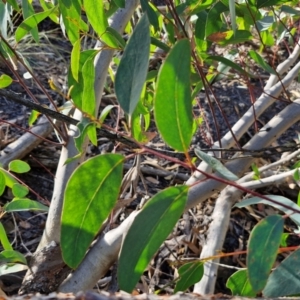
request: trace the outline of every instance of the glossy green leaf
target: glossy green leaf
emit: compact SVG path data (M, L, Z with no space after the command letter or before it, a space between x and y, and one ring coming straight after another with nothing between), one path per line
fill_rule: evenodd
M270 215L263 219L255 226L250 235L248 246L247 264L248 268L248 275L249 281L254 291L257 293L261 292L265 286L271 270L276 259L277 254L281 239L281 236L283 232L284 220L281 215Z
M25 173L31 170L29 164L23 161L19 160L14 160L10 162L8 168L9 166L9 170L16 173Z
M70 66L72 74L73 77L76 82L78 82L78 78L80 59L80 58L81 40L82 39L78 39L74 44L72 49L71 56L71 62Z
M220 176L228 180L236 181L239 179L235 174L230 171L217 159L212 156L207 154L204 152L199 150L196 147L194 151L197 156L208 164L214 171L218 172Z
M275 298L284 296L295 295L300 295L300 270L299 266L300 256L300 249L298 249L284 259L280 264L271 274L263 291L263 296L270 298Z
M254 292L248 279L247 271L246 269L244 270L240 270L231 275L228 279L226 285L226 287L230 289L232 293L232 295L236 296L251 297L255 297L256 293Z
M24 255L17 251L11 250L5 250L0 253L0 264L5 263L21 263L27 265L27 262L25 257L24 256Z
M176 293L180 291L184 291L188 289L191 286L200 281L203 276L204 272L204 269L203 262L199 262L195 263L196 262L190 262L192 263L187 263L182 266L178 269L179 277L180 277L176 284L174 291L174 293Z
M135 28L125 48L122 58L118 67L115 79L115 92L119 103L123 110L128 114L132 114L138 102L147 76L150 45L150 41L149 22L146 14L144 14Z
M51 14L52 14L57 7L53 7L52 9L38 13L32 15L24 20L18 27L15 33L15 38L18 43L29 31L30 31L35 28L37 28L37 25Z
M2 246L4 250L13 250L13 249L9 241L5 230L2 223L0 221L0 239Z
M267 72L271 74L276 75L276 73L272 67L266 63L264 59L255 51L254 50L250 50L249 53L250 57L263 69Z
M178 41L169 53L159 72L155 94L154 109L155 120L159 131L164 141L170 146L179 151L185 152L188 150L192 136L193 119L192 110L192 103L190 87L190 68L191 50L189 41L187 39L183 39Z
M168 188L160 192L150 199L139 214L137 215L124 240L119 260L118 273L118 278L120 289L128 292L132 291L154 254L173 229L180 216L183 212L187 198L188 187L184 186L177 186Z
M12 188L12 192L14 196L15 197L22 198L26 196L29 192L29 191L28 187L25 186L21 184L17 183L15 184L14 184Z
M71 268L76 268L84 257L87 250L96 235L100 229L102 224L111 212L118 198L122 177L123 156L115 154L106 154L94 157L86 161L77 168L68 181L65 193L62 215L61 238L61 244L63 259Z
M27 198L14 198L13 201L12 201L8 203L4 206L4 211L8 212L27 211L43 211L47 212L49 209L48 207L36 201L31 200Z
M2 195L4 191L6 186L5 177L3 173L1 171L0 173L0 196Z
M5 74L2 74L0 77L0 88L5 88L9 86L13 81L11 77Z
M109 25L108 22L104 9L104 1L94 0L83 0L83 5L89 21L91 25L102 41L109 46L114 48L118 47L114 39L112 39L110 35L106 33L106 30Z
M239 208L248 206L250 205L263 203L274 207L288 215L290 219L294 221L297 225L299 228L300 226L300 207L294 202L289 199L282 196L272 195L264 195L271 199L277 202L275 203L258 197L254 197L246 199L239 203L235 204L234 208L235 207L239 207Z
M25 173L31 170L29 164L23 161L19 160L14 160L10 162L8 166L10 172L11 171L17 173Z

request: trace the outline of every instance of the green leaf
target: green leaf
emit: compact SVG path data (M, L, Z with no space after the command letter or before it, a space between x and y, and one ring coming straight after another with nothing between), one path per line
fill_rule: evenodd
M112 105L107 105L101 112L99 119L99 122L102 124L111 110L116 106Z
M231 21L231 26L235 36L236 34L236 28L237 30L236 21L236 16L235 5L235 1L233 0L229 0L229 9Z
M290 235L290 233L283 233L281 237L281 239L280 246L285 247L289 246L287 244L287 240Z
M260 172L256 164L254 163L252 163L251 166L252 171L254 172L253 179L255 180L259 180L260 178Z
M81 43L81 39L78 39L74 44L72 49L71 56L71 62L70 66L73 78L74 78L74 80L78 82L79 65L80 61L80 55Z
M265 46L269 46L270 47L274 45L275 43L274 39L272 35L269 31L263 31L260 33L262 41Z
M240 270L231 275L227 281L226 286L226 287L230 289L232 293L232 295L236 296L251 297L255 297L256 293L254 292L248 279L247 271L246 269L244 270Z
M106 35L109 35L111 39L117 47L121 47L119 48L124 49L126 45L126 43L121 34L113 28L111 27L107 27L106 30Z
M116 5L120 8L125 8L125 0L113 0Z
M89 118L85 117L82 118L82 119L77 125L79 131L79 135L74 138L75 144L76 147L79 152L82 153L84 144L85 138L88 132L88 129L89 127L94 125L94 124Z
M102 41L110 47L115 48L119 47L118 46L114 38L113 40L110 35L106 33L106 30L109 25L108 22L104 9L104 1L94 0L83 0L83 5L89 21L91 25Z
M143 11L144 12L147 14L150 24L154 27L155 31L158 31L159 29L159 23L157 14L151 5L151 3L146 0L140 0Z
M220 56L209 56L205 59L208 61L211 60L220 62L229 67L236 70L237 71L242 75L252 77L251 74L248 73L237 64L230 60L224 57Z
M95 91L94 87L95 75L94 61L95 55L91 55L85 62L82 68L83 85L82 100L82 111L92 116L96 115L95 114Z
M191 50L189 41L187 39L183 39L178 41L169 53L164 63L160 69L157 81L157 85L155 93L154 112L156 122L158 129L164 140L168 145L179 151L187 152L192 138L193 117L192 112L192 103L190 87L190 66Z
M22 8L23 18L26 19L33 15L34 15L34 10L32 5L30 1L26 0L22 0ZM39 38L38 29L39 28L35 27L31 29L31 32L32 36L36 43L39 43Z
M281 11L292 15L298 15L298 16L300 15L300 11L296 9L295 9L292 7L286 5L282 5L281 7Z
M58 0L59 6L60 11L62 15L63 23L71 43L73 44L78 40L80 36L79 35L80 29L84 30L89 28L84 28L84 23L81 19L81 14L80 1L78 0L71 1L67 3L66 2L62 0ZM101 2L103 1L98 1Z
M94 58L98 51L94 50L88 50L80 53L79 68L78 77L78 81L76 81L72 75L72 73L71 69L69 69L68 76L68 86L72 88L70 93L73 101L75 105L78 109L82 110L83 102L82 98L83 98L84 83L84 79L82 70L87 60Z
M16 173L25 173L31 170L29 164L23 161L19 160L14 160L9 163L9 170Z
M0 264L7 263L21 263L27 265L27 263L26 259L24 255L17 251L11 250L5 250L0 253Z
M145 143L148 141L148 137L145 133L146 129L145 118L149 117L150 119L150 115L149 112L145 106L143 106L142 101L139 101L139 102L131 117L131 129L132 137L136 140L141 143Z
M13 249L7 237L6 232L4 228L2 223L0 221L0 238L2 246L4 250L13 250Z
M2 74L0 77L0 88L5 88L9 86L13 81L11 77L5 74Z
M123 156L115 154L107 154L94 157L86 161L77 168L68 181L65 193L62 215L61 238L61 244L63 259L71 268L76 268L84 257L87 250L100 229L102 224L111 212L118 198L122 177L122 172Z
M17 183L15 184L14 184L12 188L12 192L14 196L15 197L22 198L26 196L29 192L29 191L28 187L25 186L21 184Z
M269 15L265 16L260 20L259 20L256 22L257 30L260 32L268 30L274 23L275 22L274 17L275 16L267 16Z
M214 33L217 33L224 30L222 30L224 23L221 17L221 14L229 10L229 9L224 3L220 2L216 2L209 11L208 14L205 29L205 35L206 37Z
M3 173L1 171L0 173L0 196L2 195L4 191L6 186L5 177Z
M180 291L184 291L194 284L200 281L203 276L204 272L203 262L199 262L195 263L196 262L190 262L192 263L187 263L182 266L178 269L179 277L180 277L176 284L174 291L174 293L176 293Z
M184 186L177 186L165 189L154 196L144 207L140 213L136 217L125 238L121 251L118 270L118 278L120 289L128 292L132 291L154 254L173 229L180 216L183 212L187 198L188 187Z
M32 126L37 119L40 114L38 111L32 110L28 119L28 122L29 126Z
M284 220L281 215L270 215L261 221L255 226L250 235L248 247L247 263L248 269L248 275L249 281L254 291L258 293L262 291L266 284L271 270L276 258L281 239L281 236L283 232Z
M196 148L195 149L194 151L197 156L208 164L214 171L218 172L221 177L226 179L229 180L236 181L239 179L235 174L230 171L217 159Z
M43 211L48 212L49 208L46 206L36 201L31 200L27 198L14 198L13 201L12 201L8 203L4 206L4 211L8 212L27 211Z
M8 3L12 6L14 10L19 11L20 9L18 4L16 0L7 0Z
M286 0L257 0L256 3L257 8L267 7L275 5L277 5L287 2Z
M275 75L276 75L276 73L271 66L267 64L264 60L256 51L252 50L250 50L249 53L250 57L263 69L269 73Z
M285 259L281 263L271 274L265 287L263 291L263 296L270 298L275 298L279 297L292 295L296 295L300 293L300 271L299 267L300 255L300 249L298 249L291 254Z
M277 202L277 203L272 202L258 197L254 197L246 199L241 202L236 204L234 207L238 207L240 208L255 204L259 204L261 203L269 205L278 209L288 215L290 219L291 219L296 223L299 228L300 226L300 213L296 213L295 211L299 211L300 209L298 205L289 199L282 196L270 195L264 195L271 199ZM286 205L285 206L285 207L281 205L280 204ZM288 208L286 207L290 207L290 209Z
M146 14L144 14L135 28L126 46L115 77L115 91L119 104L125 112L131 115L133 112L138 102L147 76L150 45L150 41L149 22Z
M46 11L34 14L24 20L18 27L16 31L15 36L16 42L18 42L30 31L35 28L37 28L37 25L51 14L57 9L57 7L53 7L53 8Z
M2 174L5 178L5 185L9 187L10 188L12 188L15 183L18 183L18 181L14 178L13 177L9 172L3 169L0 169L0 173L2 173Z
M44 11L45 11L54 7L54 4L53 3L48 1L49 0L40 0L39 2ZM49 17L54 23L59 24L59 13L57 9L55 12L49 15Z
M233 44L237 44L242 43L248 41L252 39L252 37L251 33L247 30L237 30L235 34L234 33L232 30L230 31L222 32L218 33L225 36L224 37L219 39L217 37L216 42L220 45L225 46ZM214 41L214 35L212 35L206 38L210 40L213 41Z
M170 49L170 47L164 43L157 39L153 37L151 37L150 40L151 40L151 44L161 49L165 52L168 53Z

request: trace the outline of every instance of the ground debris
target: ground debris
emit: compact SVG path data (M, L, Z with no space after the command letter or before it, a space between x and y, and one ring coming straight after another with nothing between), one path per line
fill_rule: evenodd
M164 299L173 300L219 300L223 299L240 300L253 300L254 298L251 298L236 296L231 296L222 294L208 295L203 296L198 294L190 293L184 293L180 292L173 295L161 295L147 294L133 295L121 292L117 293L111 294L107 292L96 293L92 292L80 292L75 296L71 293L57 293L55 292L48 295L36 294L30 294L21 296L11 297L1 297L0 299L15 300L56 300L54 299L63 300L69 299L82 300L166 300ZM300 299L299 297L286 297L284 298L268 298L268 300L276 300L283 299L287 300L292 299ZM257 300L264 299L266 298L255 298Z

